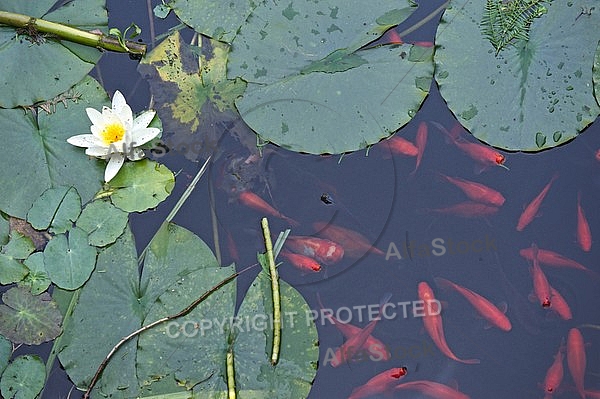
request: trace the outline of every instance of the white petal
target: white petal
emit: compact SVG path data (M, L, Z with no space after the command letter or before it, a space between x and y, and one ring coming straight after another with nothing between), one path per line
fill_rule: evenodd
M135 118L132 129L135 130L140 128L144 128L148 127L148 126L154 117L156 113L154 110L148 110L143 113Z
M143 159L145 156L145 154L143 150L139 148L134 148L133 150L128 153L127 158L132 161L137 161Z
M121 92L117 90L114 94L112 100L112 110L117 111L121 109L122 107L127 105L126 101L124 97Z
M103 124L103 115L97 110L93 108L86 108L86 112L89 118L93 125L102 124Z
M160 129L156 128L141 128L143 129L138 129L131 132L131 142L133 146L138 147L148 142L156 137L160 133Z
M87 148L85 152L87 156L92 156L100 158L106 158L109 152L109 149L105 147L101 147L95 146L93 147Z
M113 179L123 165L125 158L122 154L114 153L109 159L107 166L105 170L105 174L104 177L106 183Z
M97 146L101 145L101 141L97 139L94 135L88 134L79 135L73 136L67 139L67 142L72 145L79 147L88 147Z

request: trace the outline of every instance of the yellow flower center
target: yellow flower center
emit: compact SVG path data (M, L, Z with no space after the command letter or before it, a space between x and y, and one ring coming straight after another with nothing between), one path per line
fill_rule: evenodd
M117 142L123 139L125 133L125 129L122 124L118 123L111 123L113 124L106 125L105 129L101 132L102 140L108 145Z

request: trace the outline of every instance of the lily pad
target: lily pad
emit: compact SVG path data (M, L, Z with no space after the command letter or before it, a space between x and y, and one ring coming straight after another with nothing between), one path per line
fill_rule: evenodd
M594 60L593 71L593 76L594 92L597 103L600 104L600 40L596 49Z
M56 40L36 32L31 36L23 32L17 33L13 27L0 26L0 107L11 108L49 100L66 91L86 76L103 54L97 49L66 41ZM37 0L32 2L17 0L0 0L0 10L28 15L35 18L42 18L49 21L66 24L86 31L107 28L108 18L104 0L77 0L61 3L63 4L54 10L55 0Z
M234 344L236 383L240 390L262 390L262 397L275 398L307 398L316 374L318 355L318 335L314 323L301 319L310 313L310 309L300 293L284 281L280 280L281 295L282 329L280 358L276 366L272 366L270 362L271 348L273 336L269 317L272 315L271 283L268 274L260 272L249 289L238 312L237 318L250 326L237 334Z
M82 286L88 279L94 268L96 260L96 251L94 247L88 245L88 236L86 232L76 226L68 232L68 236L65 234L56 235L53 239L49 241L44 250L44 264L47 272L54 284L61 288L68 290L73 290Z
M44 387L46 372L45 366L41 358L36 355L24 355L18 357L11 362L2 375L0 382L0 392L4 398L27 399L35 399Z
M233 101L242 94L247 85L240 79L226 80L226 62L230 47L224 43L208 39L201 40L199 46L186 44L178 31L169 36L146 56L139 65L138 70L149 82L158 113L165 126L165 130L174 133L162 139L168 147L183 153L189 159L205 158L213 152L225 129L239 119Z
M4 254L0 254L0 284L7 285L13 283L18 282L24 279L29 272L28 268L16 259L10 256Z
M42 252L36 252L27 258L24 262L24 265L28 268L29 272L22 281L19 282L19 286L29 288L32 295L38 295L47 290L51 282L44 265L44 257Z
M34 203L27 215L27 220L36 230L45 230L51 227L50 231L54 233L63 233L67 231L77 219L81 211L81 200L76 190L72 187L59 187L46 190Z
M90 245L102 247L112 243L123 233L126 227L128 219L128 213L116 207L109 202L100 200L96 200L86 205L77 221L77 226L87 233Z
M155 207L161 202L168 197L174 186L174 175L167 167L156 162L146 159L134 162L126 162L116 176L109 182L107 191L112 193L111 198L114 205L126 212L141 212Z
M0 209L7 214L23 219L35 200L50 187L72 186L76 189L84 203L89 201L102 186L105 161L89 158L81 148L74 147L66 142L68 137L89 132L91 123L86 115L85 108L90 107L98 109L105 105L110 105L106 94L96 81L88 76L73 88L74 92L82 94L77 103L69 102L67 108L59 104L54 113L37 112L37 116L29 112L25 113L22 109L0 109L0 124L4 130L3 154L0 158L0 185L3 189L0 193Z
M31 239L16 231L12 231L10 234L10 239L8 243L2 247L2 253L15 259L25 259L36 249Z
M228 77L241 77L248 82L247 91L235 102L243 119L262 139L291 150L316 154L327 153L341 153L365 148L387 137L411 120L427 95L433 74L432 49L417 52L411 45L388 45L361 49L388 28L405 20L415 10L408 1L403 2L381 0L370 2L368 7L358 3L335 1L266 4L256 8L234 39L228 69Z
M0 335L0 376L8 364L10 358L12 354L12 345L10 341L4 337L5 336Z
M146 255L142 273L140 278L134 240L129 229L115 242L100 251L96 268L90 279L82 289L77 306L65 322L73 326L64 332L59 350L59 358L73 382L81 389L87 387L98 366L109 351L122 337L155 320L179 312L234 271L234 267L220 267L209 248L194 234L183 228L170 224L162 228L153 240ZM109 363L95 389L95 394L117 398L127 398L185 391L196 383L200 383L193 390L211 389L224 392L224 355L226 340L216 323L209 328L205 323L216 321L221 323L230 319L235 307L235 282L231 282L215 292L186 315L167 323L163 323L133 338L120 348Z
M475 137L493 146L509 150L538 151L562 144L573 139L599 115L600 109L594 97L592 82L592 67L598 42L597 28L600 23L600 13L594 12L589 15L580 15L581 11L597 5L593 0L577 0L568 2L546 1L542 3L547 12L532 20L528 34L527 40L517 38L498 52L484 34L481 23L489 12L485 2L470 0L453 3L445 12L437 33L436 43L440 47L435 51L436 78L441 94L456 117Z
M8 242L9 238L9 223L7 219L5 219L0 213L0 246L4 245Z
M7 338L12 342L16 344L24 343L28 345L37 345L55 338L61 333L61 328L62 316L57 306L48 293L45 293L35 296L30 293L28 289L20 287L12 287L2 295L3 304L0 305L0 334Z

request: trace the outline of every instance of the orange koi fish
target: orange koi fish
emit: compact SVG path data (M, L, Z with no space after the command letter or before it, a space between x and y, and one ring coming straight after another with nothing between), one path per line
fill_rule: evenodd
M504 196L499 192L483 184L459 178L447 176L438 172L438 175L456 186L464 192L467 197L473 201L497 207L500 207L504 204L505 200Z
M556 355L553 363L547 371L543 385L544 392L546 393L546 398L551 397L556 391L562 382L564 374L563 365L563 353L564 349L562 344L558 351Z
M577 241L579 245L583 251L588 252L591 250L592 243L592 239L590 227L582 207L581 206L581 192L578 192L577 201Z
M547 308L551 306L551 292L550 285L545 275L541 269L539 265L538 256L538 249L536 244L532 244L533 257L532 261L532 267L529 269L533 279L533 286L534 292L540 303L543 308Z
M331 362L332 367L337 367L342 364L351 360L361 349L373 331L377 323L381 317L377 317L355 335L346 340L342 346L337 349ZM381 301L379 311L381 313L383 307L389 300L392 294L385 294Z
M551 300L551 310L558 314L559 317L564 320L572 320L572 313L570 308L568 304L564 298L554 287L550 286Z
M421 122L418 127L418 128L415 140L416 147L418 151L416 156L417 156L415 168L411 174L414 175L419 167L426 145L428 132L428 128L426 122Z
M363 385L354 389L348 399L360 399L386 393L393 388L393 386L407 374L407 367L401 367L399 368L394 368L381 372L369 380Z
M424 301L425 305L425 315L422 317L425 329L435 344L445 356L456 361L467 364L476 364L480 363L480 359L459 359L449 348L445 339L443 328L442 319L438 310L437 314L433 314L432 303L438 303L435 299L433 292L429 285L425 282L420 282L418 285L418 296L420 300Z
M493 304L485 298L471 290L454 283L444 278L436 277L434 280L437 286L446 289L452 289L456 291L466 298L473 306L479 314L493 325L504 331L510 331L513 327L505 314Z
M399 384L393 389L396 391L411 390L415 390L425 395L438 399L469 399L469 396L461 392L446 385L431 381L425 380L418 380Z
M239 197L240 202L245 205L253 209L267 214L273 216L280 218L286 221L293 226L297 226L300 224L298 222L284 215L274 208L269 204L257 195L247 190L240 192Z
M321 271L321 265L314 259L310 257L299 254L293 253L285 250L281 250L280 253L281 256L289 261L294 266L302 271L317 272Z
M314 222L313 226L318 235L330 240L341 245L344 250L345 255L352 258L360 258L367 252L382 256L385 256L384 252L370 244L366 237L354 231L328 223L322 222Z
M292 251L305 256L311 257L323 264L328 265L334 264L342 259L344 252L343 248L338 244L330 240L306 236L288 236L285 242L285 246L292 250Z
M550 181L538 195L530 202L522 213L518 221L517 228L516 226L517 231L522 231L526 226L530 224L537 215L540 207L542 203L554 181L558 178L558 174L554 174Z
M488 216L493 215L498 212L499 208L476 202L470 201L466 201L447 207L443 208L425 209L425 211L433 212L443 214L449 214L462 217L469 218L475 218Z
M550 250L538 249L538 253L537 256L540 263L551 266L560 267L572 268L592 273L594 272L577 262L566 257ZM525 248L520 250L520 255L526 259L533 260L533 248Z
M394 136L387 140L390 151L395 154L409 156L417 156L419 151L417 147L411 142L401 137L398 136Z
M584 340L580 331L576 328L571 328L568 334L567 343L567 361L568 367L576 387L577 391L582 399L585 399L586 396L584 388L584 380L586 364L586 357Z

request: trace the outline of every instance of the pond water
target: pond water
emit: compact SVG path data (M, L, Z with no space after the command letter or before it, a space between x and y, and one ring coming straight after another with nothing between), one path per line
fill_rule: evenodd
M313 310L320 312L319 297L324 307L362 329L370 320L367 306L378 304L384 293L391 293L396 312L378 323L372 335L388 346L392 357L386 361L366 359L337 367L330 365L330 354L345 341L337 328L319 316L316 321L319 335L319 367L309 398L347 398L354 389L385 369L406 366L410 380L431 380L454 386L472 398L541 398L544 377L569 329L584 324L600 324L600 281L583 272L570 269L544 268L549 281L564 297L573 312L572 320L565 321L527 299L533 287L528 263L518 252L536 243L540 248L555 251L600 273L597 241L589 252L582 251L576 242L578 192L593 234L600 234L600 215L595 209L600 200L600 163L594 156L600 145L600 128L596 122L569 144L535 154L505 153L507 170L496 166L480 171L472 159L457 149L431 121L451 129L456 122L435 86L414 120L402 130L402 136L414 142L419 123L428 124L427 146L416 174L414 157L390 156L386 143L342 157L295 154L268 144L261 159L243 163L251 154L228 136L219 143L219 155L174 222L192 231L214 248L210 209L212 205L217 215L222 264L237 263L238 270L256 261L256 253L264 249L259 225L262 214L243 205L230 193L234 184L242 184L273 204L282 213L300 223L291 229L293 235L314 235L314 222L329 223L359 232L384 253L364 252L354 259L348 258L317 273L303 272L286 263L280 267L281 277L301 292ZM137 63L122 55L105 54L94 72L109 93L121 90L136 112L146 108L150 93L147 82L136 72ZM427 281L443 304L444 333L451 349L459 357L481 359L478 365L457 363L443 355L423 329L423 320L409 311L403 316L399 303L417 301L417 284ZM156 160L179 172L172 196L154 211L132 217L132 227L141 251L202 164L188 160L178 149L173 149ZM482 183L501 192L507 200L496 215L469 218L431 211L467 200L457 187L440 177L439 173ZM485 323L461 295L436 288L435 277L443 277L474 290L497 304L508 303L507 314L514 326L510 332L485 327ZM144 1L107 1L111 26L125 27L133 20L143 28L142 40L150 42L148 15ZM581 327L587 346L586 389L600 389L600 331ZM516 224L525 206L539 193L554 175L558 174L537 216L525 230L517 233ZM63 371L56 366L43 398L66 398L72 386ZM413 40L433 40L436 25L434 20L412 35ZM577 398L565 361L564 391L554 397ZM258 271L258 267L238 278L238 290L244 292ZM272 233L289 228L287 221L270 216ZM156 35L177 23L171 16L166 21L155 20ZM441 4L424 5L408 24ZM399 398L424 398L412 390L395 395ZM209 184L214 188L214 203L209 193ZM75 391L69 397L80 397Z

